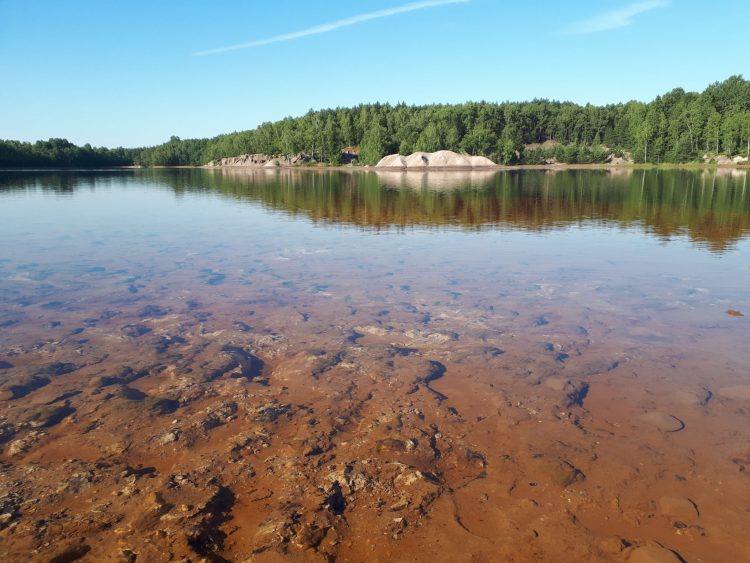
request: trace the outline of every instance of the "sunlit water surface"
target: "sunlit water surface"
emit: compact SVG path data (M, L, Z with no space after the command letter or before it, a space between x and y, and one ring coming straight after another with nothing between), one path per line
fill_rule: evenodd
M652 437L662 465L704 455L705 471L735 476L747 442L750 374L750 189L745 171L538 171L485 173L263 172L225 170L0 173L0 386L7 391L16 377L48 362L70 362L91 376L127 366L175 365L197 375L204 367L197 359L209 345L236 345L244 334L252 335L253 349L270 367L304 349L326 354L369 353L376 371L396 369L382 344L440 362L446 369L439 388L457 406L479 401L475 384L500 381L506 403L537 416L544 392L565 390L565 380L574 381L581 425L616 433L623 460L643 455L643 424L665 425L663 412L682 421L680 444L664 433ZM76 379L60 379L58 393L75 391ZM9 393L14 405L33 398L39 390L17 398ZM747 517L737 505L735 523ZM276 371L266 370L273 387Z

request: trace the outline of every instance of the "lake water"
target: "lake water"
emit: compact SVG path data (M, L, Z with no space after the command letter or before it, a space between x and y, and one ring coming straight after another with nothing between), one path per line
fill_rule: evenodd
M7 559L78 552L98 560L117 555L151 562L171 556L277 559L393 560L428 557L438 560L621 560L638 549L672 549L687 561L750 561L750 468L750 191L746 170L613 170L417 173L224 170L0 172L0 436L2 449L0 551ZM154 504L158 518L144 521L143 505Z

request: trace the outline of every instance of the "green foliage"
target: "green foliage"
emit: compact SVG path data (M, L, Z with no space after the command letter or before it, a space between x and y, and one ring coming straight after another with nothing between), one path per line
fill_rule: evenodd
M360 153L360 160L365 164L376 164L387 152L388 145L386 139L387 131L379 122L375 121L366 130L361 144Z
M603 162L609 154L630 152L636 162L686 162L702 160L704 156L750 154L750 82L738 75L713 84L702 93L691 93L677 88L647 104L634 101L603 106L584 105L540 99L522 103L503 103L473 102L457 105L433 105L419 106L373 104L308 112L304 116L263 124L252 130L226 134L210 139L181 139L174 137L164 144L144 149L113 149L78 147L61 138L33 144L0 140L0 166L109 166L135 163L146 166L200 165L219 158L256 153L277 155L304 152L319 162L339 163L344 146L360 146L360 162L374 165L384 154L445 149L486 156L504 164L539 163L550 158L569 163ZM546 141L556 141L555 149L523 148L529 145L540 145Z
M182 140L174 135L167 143L141 151L135 158L135 164L146 166L166 166L197 165L204 164L203 159L203 154L208 143L206 139L196 139Z
M95 148L88 144L79 147L65 139L52 138L47 141L38 141L34 144L8 140L0 140L0 167L93 167L119 166L132 164L139 149L109 149L102 147Z
M560 144L550 147L540 147L528 149L523 152L523 164L545 164L549 162L555 162L567 164L600 164L606 162L611 152L601 145L585 146L570 144L565 145Z
M506 165L517 164L520 159L520 153L517 146L517 143L507 136L502 136L498 142L498 157L500 163Z

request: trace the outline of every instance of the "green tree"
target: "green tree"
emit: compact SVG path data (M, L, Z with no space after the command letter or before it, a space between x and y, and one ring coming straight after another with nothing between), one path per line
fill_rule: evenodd
M443 146L443 142L441 138L438 126L434 123L427 124L427 126L419 136L415 146L416 151L433 152L440 150Z
M386 153L388 144L386 137L386 130L379 122L375 121L366 129L360 148L360 159L364 164L373 165L377 163Z

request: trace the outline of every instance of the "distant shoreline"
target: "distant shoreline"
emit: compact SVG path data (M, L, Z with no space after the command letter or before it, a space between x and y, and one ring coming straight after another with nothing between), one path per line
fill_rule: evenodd
M603 163L579 164L558 164L533 165L529 164L511 165L500 165L481 167L414 167L410 168L396 167L379 167L367 165L311 165L302 166L294 165L281 165L271 168L259 166L204 166L187 167L183 166L167 167L150 167L163 169L176 168L196 168L210 170L308 170L337 170L352 171L417 172L421 173L433 171L438 172L499 171L534 170L604 170L627 169L639 170L658 169L739 169L750 170L750 164L746 163L711 164L700 163L620 164L615 165Z
M25 168L20 167L8 168L0 168L0 172L80 172L187 169L206 170L275 171L285 170L306 171L347 171L403 173L459 172L521 171L526 170L549 171L584 170L650 170L691 169L696 170L733 169L750 171L750 164L744 163L718 164L686 163L638 164L607 164L594 163L590 164L501 165L482 167L432 167L414 168L338 165L334 166L321 164L312 166L282 165L272 168L256 166L208 166L204 165L194 166L153 166L149 167L133 166L118 166L89 168L73 167L69 168L59 167L41 168L37 167Z

